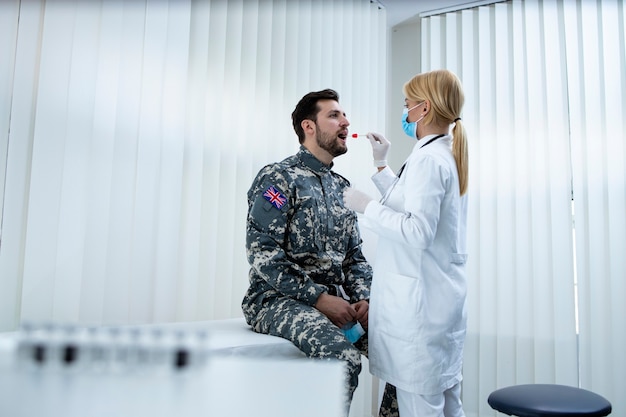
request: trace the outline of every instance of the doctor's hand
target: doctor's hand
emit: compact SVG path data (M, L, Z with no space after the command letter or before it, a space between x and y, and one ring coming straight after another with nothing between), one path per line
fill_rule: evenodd
M361 300L356 303L352 304L357 313L356 319L361 325L366 331L368 327L368 318L369 304L366 300Z
M355 321L357 314L356 309L347 301L341 297L331 295L327 293L322 293L314 306L316 308L330 319L336 326L341 327L347 323Z
M367 206L373 199L366 194L351 187L347 187L344 191L343 195L344 205L348 208L355 211L363 214Z
M383 135L376 133L371 133L371 132L366 135L371 144L374 162L374 166L378 167L382 167L387 166L387 155L391 144Z

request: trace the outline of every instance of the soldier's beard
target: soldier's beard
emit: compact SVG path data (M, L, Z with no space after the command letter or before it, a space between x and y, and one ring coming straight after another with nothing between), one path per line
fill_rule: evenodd
M319 147L327 152L334 157L341 155L347 152L347 146L335 135L331 135L327 133L321 132L318 128L316 136L316 140Z

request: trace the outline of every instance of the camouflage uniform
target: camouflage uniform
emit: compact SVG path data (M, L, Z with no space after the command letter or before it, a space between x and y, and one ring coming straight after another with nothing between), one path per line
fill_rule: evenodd
M381 403L379 410L379 417L399 417L399 410L398 406L397 397L396 387L391 384L387 383L384 391Z
M250 285L241 305L247 322L258 332L287 338L309 357L339 359L347 364L349 385L348 404L357 385L361 366L361 354L367 354L367 337L363 337L354 345L347 340L342 331L313 306L323 292L340 296L338 285L342 286L351 303L369 299L372 271L361 251L361 241L354 212L344 207L342 193L350 182L317 160L306 148L301 147L298 153L278 163L266 166L259 172L248 193L247 254L251 267L249 275Z

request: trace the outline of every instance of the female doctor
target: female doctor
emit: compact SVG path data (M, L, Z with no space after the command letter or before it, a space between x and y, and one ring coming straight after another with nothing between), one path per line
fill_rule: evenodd
M396 175L387 165L386 158L390 144L384 136L376 133L367 134L373 149L374 163L379 171L371 177L383 197L379 202L351 187L343 193L346 206L360 213L362 225L376 232L379 237L371 293L369 315L369 353L370 373L396 387L400 416L464 417L460 396L461 389L463 348L466 330L466 296L465 253L466 235L468 164L466 133L459 117L464 103L464 96L460 81L454 73L445 69L416 75L403 86L406 106L402 118L403 129L411 139L416 140L414 148L403 166Z

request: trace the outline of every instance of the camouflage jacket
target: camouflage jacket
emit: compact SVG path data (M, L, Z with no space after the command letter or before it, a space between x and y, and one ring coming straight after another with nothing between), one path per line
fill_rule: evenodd
M342 194L345 187L350 186L348 181L315 158L306 148L301 147L298 153L278 163L268 165L261 169L248 192L247 255L250 266L249 279L250 285L242 303L244 315L249 319L257 315L265 299L277 297L289 297L313 306L320 295L335 284L342 285L351 302L369 298L372 275L372 271L361 251L361 240L355 213L344 206Z

